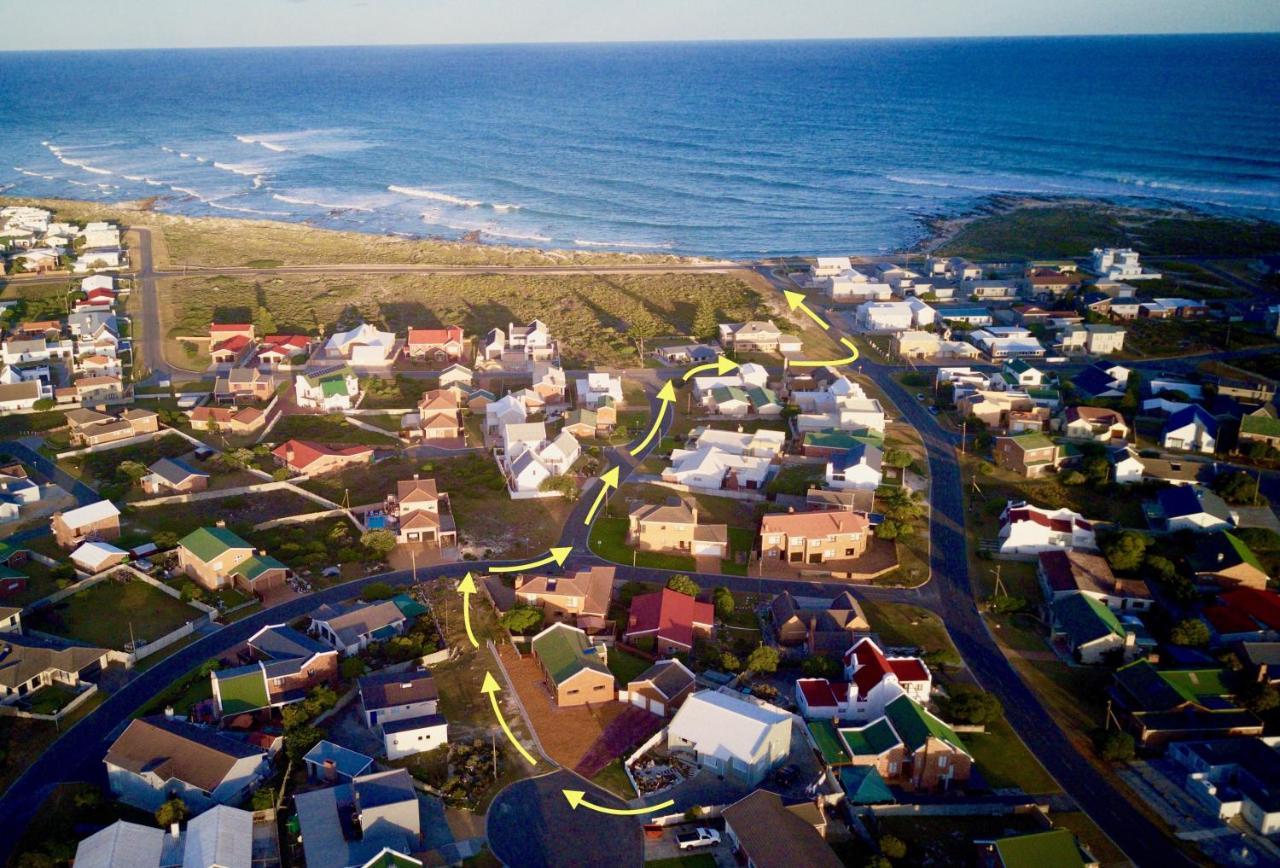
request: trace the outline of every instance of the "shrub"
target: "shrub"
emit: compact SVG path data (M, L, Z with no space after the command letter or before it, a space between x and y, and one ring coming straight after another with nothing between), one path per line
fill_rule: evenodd
M396 537L391 531L384 529L377 529L364 532L361 537L361 544L379 560L385 559L398 545Z
M1187 618L1175 624L1170 633L1170 641L1176 645L1186 647L1202 647L1207 645L1210 639L1209 629L1205 622L1196 618Z
M699 594L701 590L698 584L687 575L678 574L671 577L666 584L667 588L682 594L695 597Z
M543 625L544 613L539 607L517 605L507 612L500 616L499 621L509 631L516 634L527 634L538 630Z
M907 845L900 839L892 835L884 835L879 840L879 847L882 854L889 859L901 859L905 857L907 852Z
M361 598L368 602L380 601L390 599L396 595L395 589L387 583L382 581L369 584L361 593Z
M183 822L188 815L188 808L181 799L175 798L163 803L155 812L156 823L160 826L167 829L171 824Z
M726 587L721 586L715 589L713 596L713 600L716 614L722 618L727 618L734 612L735 606L735 601L731 591Z
M1095 736L1095 747L1102 758L1110 762L1125 762L1134 758L1136 751L1135 741L1132 735L1121 730L1107 730Z
M949 696L943 705L946 717L956 722L977 725L996 722L1003 717L1003 708L998 699L992 694L988 693L973 685L958 684L951 687Z
M751 652L746 662L749 669L756 673L767 674L776 672L780 661L780 655L777 649L771 646L761 645Z

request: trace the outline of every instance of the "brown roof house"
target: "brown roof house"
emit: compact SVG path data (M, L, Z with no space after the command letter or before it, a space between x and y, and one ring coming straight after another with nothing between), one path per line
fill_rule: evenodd
M221 402L244 402L266 400L270 398L276 389L278 382L273 374L261 371L257 366L232 368L226 375L216 378L213 390L214 399Z
M1121 414L1115 410L1085 406L1067 408L1065 415L1064 435L1070 438L1095 441L1111 444L1122 444L1129 439L1130 429Z
M206 490L211 475L195 469L180 459L161 458L150 466L148 474L142 478L141 482L144 492L151 495L191 493Z
M271 452L276 461L290 470L311 476L337 472L351 466L373 463L374 449L370 446L358 445L342 447L331 447L313 442L291 439L276 448Z
M617 697L614 677L607 665L607 649L602 645L593 645L584 631L562 622L551 625L533 637L531 644L532 650L556 705L560 707L573 707L592 703L614 701Z
M109 653L106 649L74 646L60 649L28 644L20 634L20 621L15 632L13 626L2 627L4 653L0 660L0 702L10 702L29 695L43 687L55 684L79 690L85 687L87 682L107 665ZM10 614L1 620L7 621L20 615ZM18 609L4 609L5 613L19 613Z
M760 534L762 558L795 563L820 564L833 561L859 558L865 551L870 541L870 522L865 514L845 511L812 512L768 514L763 517Z
M627 684L627 702L661 716L671 716L695 687L696 677L682 662L675 658L658 661Z
M1115 611L1145 611L1152 606L1151 592L1142 579L1126 579L1115 576L1107 560L1098 554L1073 549L1043 551L1038 554L1037 573L1046 603L1050 604L1067 596L1082 594L1089 596Z
M1037 478L1057 469L1061 459L1060 448L1044 434L1032 432L1011 436L1001 436L996 438L992 451L996 465L1028 478Z
M639 506L629 514L629 543L642 551L668 551L724 559L728 553L728 530L725 524L698 524L699 513L696 502L681 499L674 504Z
M186 412L192 428L196 430L213 430L236 434L251 433L260 429L266 421L266 415L263 411L253 407L232 408L201 406Z
M451 439L462 439L464 435L458 397L453 391L445 389L435 389L424 393L418 405L421 435L424 440Z
M457 545L457 531L449 506L448 494L439 493L435 479L420 479L416 473L412 479L397 482L396 495L387 498L386 514L395 519L396 539L401 543L429 542L443 547Z
M1262 562L1241 538L1228 531L1220 531L1198 537L1194 550L1186 558L1200 583L1215 583L1224 588L1242 587L1263 590L1267 587L1268 575Z
M805 817L811 814L812 805L808 802L788 808L784 806L780 796L766 790L756 790L723 810L726 839L732 848L738 863L753 868L790 868L802 865L808 868L838 868L843 864L824 839L822 831Z
M439 696L438 688L430 672L422 667L414 670L393 672L384 671L374 672L359 678L358 688L366 726L372 730L383 724L400 720L428 716L436 714Z
M611 566L598 566L566 576L532 576L518 575L515 579L515 598L519 603L540 608L548 619L557 621L571 619L581 628L594 633L605 621L612 596L615 569Z
M77 408L65 413L69 429L69 440L73 446L91 446L121 440L159 431L159 416L153 411L134 407L118 414L109 414L86 408Z
M205 727L162 716L135 719L112 744L104 759L110 790L115 798L138 809L151 812L170 799L179 797L194 814L221 804L237 805L248 797L269 772L270 759L264 750Z
M790 592L784 591L772 600L770 610L775 635L779 644L785 646L806 646L811 653L833 652L842 653L854 643L858 634L870 632L870 625L859 604L849 592L843 592L825 608L813 609L800 607Z
M69 549L74 548L86 541L108 541L116 539L120 536L120 511L109 501L104 500L64 512L55 513L52 517L51 528L59 545Z
M259 595L270 589L282 587L291 573L287 566L236 535L219 522L216 526L199 528L181 539L178 544L178 567L202 587L212 590L230 586Z
M389 639L404 632L411 621L395 600L385 600L380 602L331 605L325 603L311 614L310 632L322 641L346 655L353 655L366 648L370 643Z

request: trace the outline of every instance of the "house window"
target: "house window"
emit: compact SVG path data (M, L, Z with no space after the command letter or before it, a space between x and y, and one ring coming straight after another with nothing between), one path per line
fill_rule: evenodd
M948 764L948 757L944 755L939 757L938 758L938 769L945 769Z

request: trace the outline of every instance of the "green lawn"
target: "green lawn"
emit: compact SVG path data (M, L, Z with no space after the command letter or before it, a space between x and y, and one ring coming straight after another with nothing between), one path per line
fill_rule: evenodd
M31 712L39 714L55 714L78 695L76 691L67 686L58 684L52 684L41 688L28 696L26 700Z
M609 560L623 564L632 564L633 558L636 566L682 571L694 571L695 559L691 556L663 552L639 551L632 549L626 542L629 527L627 518L601 517L596 520L591 535L591 547L595 553Z
M593 783L626 800L635 799L636 793L623 769L623 761L619 758L612 761L591 779Z
M333 414L324 416L302 415L291 415L281 418L272 430L270 439L282 442L288 439L297 439L313 441L328 445L354 445L393 446L395 441L393 438L355 427L346 423L340 414Z
M963 733L960 737L972 755L982 775L993 788L1021 787L1025 792L1033 794L1055 793L1061 791L1053 779L1017 737L1006 720L1001 720L996 723L987 725L987 731L983 733Z
M161 712L166 706L172 706L176 714L185 715L198 703L212 697L211 676L200 672L201 666L197 666L180 679L157 694L134 714L135 718Z
M35 629L82 641L97 647L122 650L130 640L131 634L135 640L155 640L199 616L199 611L153 587L137 580L125 582L106 580L53 606L44 608L30 617L30 626Z
M960 658L939 618L927 610L913 605L862 600L861 604L873 630L878 633L883 643L892 646L916 646L924 653L934 655L938 663L959 665Z
M612 648L608 654L608 667L620 684L626 684L649 668L652 664L649 660L619 648Z

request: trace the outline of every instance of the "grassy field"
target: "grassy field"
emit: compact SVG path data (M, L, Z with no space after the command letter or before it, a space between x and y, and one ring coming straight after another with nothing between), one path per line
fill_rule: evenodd
M368 445L378 447L389 447L397 445L398 441L393 435L384 435L365 430L346 423L340 413L321 416L311 415L290 415L282 417L271 431L271 440L277 442L293 439L309 440L327 445Z
M29 617L33 629L85 642L93 646L122 651L131 638L138 640L155 640L199 616L198 610L141 581L118 582L107 580L49 607L43 608Z
M161 281L161 312L168 357L176 364L188 365L189 357L177 344L177 337L207 335L209 322L251 321L259 307L268 307L279 330L318 334L366 320L402 333L410 326L431 327L458 323L472 336L511 322L526 322L536 317L545 321L560 344L565 366L637 364L637 347L627 332L643 325L656 334L689 334L700 303L711 307L721 321L738 321L767 314L759 290L737 275L710 273L622 275L544 275L372 274L349 277L290 275L259 280L227 276L192 277Z
M964 733L961 738L972 755L982 775L992 788L1020 787L1026 792L1032 794L1058 793L1060 789L1054 780L1022 743L1006 720L1001 720L994 724L988 724L984 733Z
M288 491L271 491L182 504L169 504L139 508L127 514L123 523L125 530L143 534L169 532L182 536L200 527L209 525L220 518L238 532L268 520L285 516L311 513L321 511L322 507L308 499Z
M1158 211L1103 205L1095 202L1031 203L1031 207L1010 207L1020 203L996 200L1001 212L975 218L965 223L933 252L982 259L1083 257L1095 246L1132 247L1145 254L1247 255L1272 251L1280 246L1280 224L1208 216L1173 210Z
M620 684L625 685L652 665L649 660L619 648L609 649L608 658L608 667Z
M922 653L932 653L938 662L959 666L960 658L941 620L928 610L912 605L865 600L860 601L873 630L877 632L885 645L902 647L911 646L920 648Z

